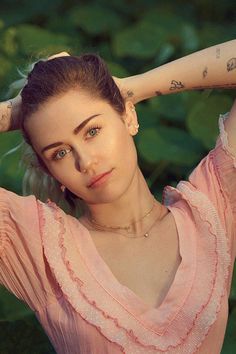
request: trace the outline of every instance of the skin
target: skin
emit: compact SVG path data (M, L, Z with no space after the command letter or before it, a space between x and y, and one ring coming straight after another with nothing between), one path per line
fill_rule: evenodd
M92 98L86 93L72 90L62 95L52 98L27 120L25 125L35 149L45 163L52 176L72 192L83 199L86 203L90 214L98 223L111 226L124 226L140 219L153 206L153 198L137 162L137 153L133 138L137 131L134 126L138 123L136 114L132 101L126 101L124 114L120 115L113 107L104 100ZM151 215L134 225L132 231L138 234L146 230L157 217L167 210L162 204L156 201L156 205ZM108 181L100 187L93 189L87 187L91 177L108 171L113 168L112 173ZM101 114L89 122L76 136L73 131L82 121L95 114ZM57 141L64 142L61 146L53 148L43 153L41 151L44 147ZM57 161L52 159L52 154L60 150L59 158L65 156ZM97 126L102 129L93 128Z

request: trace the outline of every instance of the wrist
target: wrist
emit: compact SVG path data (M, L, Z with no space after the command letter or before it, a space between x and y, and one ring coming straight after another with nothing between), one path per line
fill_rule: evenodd
M140 99L137 94L138 94L138 91L136 86L136 82L137 74L136 76L132 76L128 77L122 79L122 96L123 96L125 100L129 100L134 104L138 103L140 100Z
M21 97L22 96L18 95L9 101L13 102L12 103L11 116L11 123L10 130L18 130L19 128L19 113L21 102Z
M7 100L9 101L0 102L0 132L5 132L10 130L11 121L12 109L12 102L11 100Z

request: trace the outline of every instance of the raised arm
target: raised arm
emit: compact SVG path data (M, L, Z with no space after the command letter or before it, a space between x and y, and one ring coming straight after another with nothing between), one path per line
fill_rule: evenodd
M121 79L120 86L123 96L129 98L135 103L156 96L188 90L194 90L214 88L236 88L236 40L232 40L227 42L207 48L158 67L145 73Z
M21 102L21 97L20 92L17 96L7 101L1 102L0 103L0 132L4 132L19 129L18 120L19 113ZM64 52L57 53L48 57L47 60L49 60L62 56L67 56L71 55L67 52L63 51Z
M0 102L0 132L4 132L12 130L16 130L19 129L18 125L17 125L19 109L21 103L21 99L20 95L19 95L14 98L10 100L2 102Z

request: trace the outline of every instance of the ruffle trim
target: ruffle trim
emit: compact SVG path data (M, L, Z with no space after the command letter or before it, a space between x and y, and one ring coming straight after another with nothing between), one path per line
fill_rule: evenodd
M118 344L124 353L161 353L165 352L172 353L183 353L186 349L190 353L194 353L204 340L216 319L221 306L222 299L225 294L226 284L229 274L230 258L226 235L215 209L207 197L200 192L189 188L185 182L179 182L177 189L167 186L164 190L166 204L170 205L181 198L191 205L194 218L197 227L198 247L197 253L198 261L194 284L191 292L188 296L183 307L163 334L159 335L151 328L146 328L138 319L133 317L107 294L101 287L97 286L95 280L86 271L85 266L80 259L78 252L73 245L68 225L66 225L66 214L53 203L49 201L47 206L39 202L42 236L46 258L67 300L80 315L88 322L93 325L111 342ZM77 251L78 264L72 264L70 256L73 252L75 257ZM101 299L103 295L104 301L98 304L95 300L91 300L92 296ZM199 288L204 291L203 295L198 293Z
M228 118L229 114L229 112L227 112L227 113L223 115L221 114L219 118L219 123L220 137L224 151L229 155L233 162L233 165L236 169L236 157L234 152L230 146L228 140L228 134L224 126L224 121Z

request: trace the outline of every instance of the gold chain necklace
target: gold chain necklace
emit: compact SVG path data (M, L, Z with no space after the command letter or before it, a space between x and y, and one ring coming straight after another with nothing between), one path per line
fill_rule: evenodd
M156 222L159 217L155 219L154 223L153 223L145 233L140 236L128 236L121 233L117 231L113 231L119 229L124 229L127 231L132 227L130 226L140 221L146 217L151 213L154 208L156 200L155 199L153 195L153 203L152 207L143 217L138 220L134 222L133 222L127 226L121 227L120 226L116 227L109 226L105 225L98 224L95 219L91 218L92 219L88 219L90 223L91 224L92 224L94 228L100 231L106 231L108 230L104 230L104 228L109 230L107 231L113 230L112 231L121 235L125 237L132 238L148 237L150 231Z

